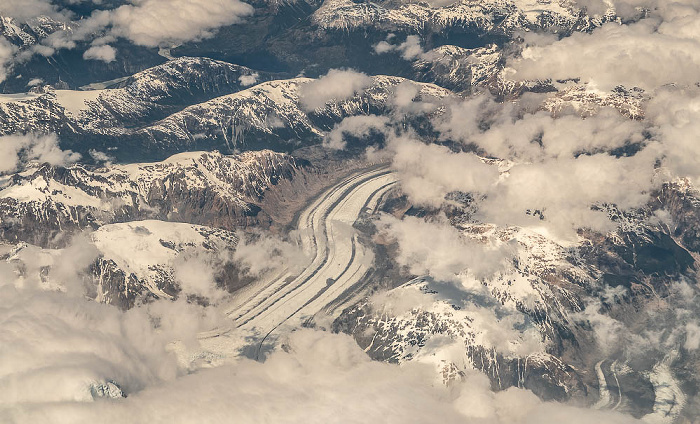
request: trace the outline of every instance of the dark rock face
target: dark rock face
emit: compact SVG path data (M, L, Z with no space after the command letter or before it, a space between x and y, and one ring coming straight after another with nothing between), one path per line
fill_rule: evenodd
M113 305L123 310L127 310L133 307L139 302L147 301L149 298L153 298L153 294L148 291L143 283L135 274L128 274L119 268L114 261L109 259L100 258L90 267L90 272L94 275L96 284L96 289L99 293L99 299L101 302ZM97 293L94 297L98 298Z

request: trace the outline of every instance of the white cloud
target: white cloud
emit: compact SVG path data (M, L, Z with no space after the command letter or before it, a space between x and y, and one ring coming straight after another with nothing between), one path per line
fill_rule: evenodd
M670 88L660 91L655 98L650 101L647 111L647 119L655 125L653 130L660 141L660 155L663 159L663 165L671 173L670 177L689 177L695 185L700 185L700 171L697 164L700 159L700 148L698 144L698 139L700 132L700 88L675 89Z
M344 137L347 133L354 137L366 137L374 131L382 133L387 132L387 126L389 122L389 118L383 116L371 115L360 115L345 118L332 129L323 140L324 146L333 149L343 149L347 146Z
M409 60L416 58L420 56L424 53L422 48L420 44L420 38L415 35L409 35L405 41L397 46L396 49L402 53L402 58Z
M257 72L245 75L241 75L239 78L239 82L240 82L242 86L250 86L256 84L260 75Z
M2 82L7 78L7 74L8 70L12 63L14 59L15 49L8 41L3 38L0 38L0 82Z
M377 54L382 54L393 50L396 47L386 42L388 41L381 41L375 45L374 49Z
M0 173L4 173L13 172L17 170L20 163L20 159L18 155L19 151L25 146L18 136L6 136L1 138L0 139Z
M114 61L116 57L116 50L114 47L107 45L100 45L96 46L93 46L84 52L83 58L87 60L100 60L108 63Z
M86 292L86 285L92 282L90 277L84 275L92 263L97 259L99 252L93 243L83 234L79 234L71 239L67 247L59 250L55 253L47 275L52 285L58 285L63 290L70 294L80 296ZM25 265L32 262L32 257L25 257ZM43 271L37 270L39 274Z
M377 54L381 54L393 51L401 52L401 57L406 60L412 60L420 57L424 57L426 54L421 46L421 41L419 36L415 35L408 35L404 42L394 45L387 42L394 37L387 37L387 41L382 41L378 43L374 46L374 50Z
M410 108L417 102L413 101L420 91L420 87L416 84L412 82L408 81L404 81L395 87L392 99L394 106L400 110Z
M54 290L62 292L71 297L82 297L85 293L86 287L91 281L85 272L97 257L98 253L95 247L86 237L79 235L69 240L66 248L57 250L40 248L35 246L25 246L16 253L9 264L12 278L7 277L0 282L0 286L9 285L34 290Z
M341 101L346 100L363 91L373 83L372 78L362 73L351 70L345 70L331 69L327 74L314 81L302 85L299 91L300 103L304 110L309 112L325 106L330 100Z
M585 309L571 316L572 319L582 321L588 324L592 329L599 349L605 355L610 355L618 352L626 346L625 339L630 333L623 323L607 315L600 313L601 307L600 301L592 301L587 305Z
M58 138L54 135L38 135L31 134L27 135L18 135L0 136L0 173L4 173L13 172L19 169L28 162L48 163L55 166L65 166L73 163L80 159L81 155L70 150L62 150L58 145Z
M575 0L575 4L581 8L585 8L588 15L593 16L601 16L605 14L612 6L610 0Z
M494 166L486 164L478 157L471 153L456 153L443 146L422 143L409 136L391 137L388 144L388 149L393 153L392 166L399 173L402 188L412 202L420 205L439 206L444 202L445 195L453 191L472 192L486 192L495 184L498 178L498 169Z
M217 306L201 307L183 302L157 301L126 311L84 299L77 284L67 284L76 291L66 293L44 285L18 284L14 281L29 271L38 273L45 264L44 254L56 255L53 271L66 278L75 278L92 255L85 237L63 253L28 249L20 260L33 266L31 270L18 263L0 265L0 296L3 300L0 316L0 421L20 424L39 422L71 423L80 422L118 423L127 415L132 422L192 423L226 421L235 416L236 422L327 423L342 414L343 422L435 422L529 423L586 422L631 423L635 420L617 413L588 410L539 400L531 393L517 388L493 393L487 377L472 371L450 385L435 384L435 367L410 363L400 366L370 360L350 336L307 329L298 330L262 363L232 358L214 369L198 368L207 361L180 361L173 351L179 342L189 346L188 351L202 351L197 335L203 331L224 327L228 322ZM483 328L484 337L498 349L511 350L498 335L501 330L516 331L516 322L509 317L497 318L489 311L469 310L475 319L493 322ZM129 397L94 401L91 386L112 381ZM432 238L436 228L425 228ZM455 231L447 225L438 231Z
M658 163L663 163L674 176L700 176L694 164L700 152L696 147L697 119L694 110L700 110L693 100L695 89L685 88L663 92L649 103L646 121L629 120L610 109L603 109L597 114L583 119L576 115L566 115L555 118L546 112L522 113L533 107L516 103L499 105L489 97L477 97L447 104L447 113L433 120L443 137L477 147L484 155L507 160L501 164L502 177L491 177L492 185L481 186L479 191L487 198L479 205L478 218L486 222L507 225L546 227L551 235L575 240L575 229L585 227L606 231L615 227L604 212L592 210L593 205L613 204L622 210L642 206L648 201L650 193L663 179L656 169ZM431 204L435 206L445 191L434 183L406 191L416 199L415 193L426 193L436 195ZM420 157L422 164L406 167L418 170L433 160L435 153L425 150L412 156ZM637 153L629 157L615 157L612 152L630 145L636 145ZM448 162L436 160L431 169L448 171ZM456 173L449 173L449 180L466 181ZM424 177L417 181L424 184Z
M28 160L43 163L48 163L54 166L64 166L69 165L79 160L81 155L70 150L62 150L58 145L58 138L54 135L47 135L45 136L29 136L29 151L27 156Z
M113 40L117 37L123 37L136 44L149 47L170 46L189 41L212 37L218 28L237 23L253 13L253 7L239 0L129 0L117 8L96 10L87 18L81 19L68 30L59 30L49 35L38 44L23 52L19 59L26 60L33 54L51 56L59 49L74 49L80 41L96 40L98 44L91 47L83 54L86 60L101 60L107 62L115 60L116 52L114 48L105 44L103 40ZM63 22L68 22L74 19L72 12L46 0L31 0L27 1L5 0L0 5L0 15L13 17L21 21L42 16L49 16ZM0 81L4 80L3 68L9 64L6 42L0 39Z
M188 295L193 294L207 299L214 302L221 300L227 293L216 286L215 275L216 268L215 263L215 257L208 252L200 250L183 250L173 262L173 274L175 279L179 284L183 294Z
M259 276L271 270L278 270L286 267L291 271L298 270L308 262L308 259L302 250L301 247L266 232L259 231L251 233L249 238L241 238L232 256L233 260L241 264L248 273L253 276Z
M421 91L422 87L418 84L412 81L406 80L397 85L393 89L390 102L394 109L394 114L415 115L427 114L433 112L439 107L444 105L446 99L425 95L421 95ZM400 120L400 116L394 118Z
M37 45L33 45L29 51L24 51L17 56L20 61L28 60L32 53L33 54L37 54L45 57L49 57L56 53L56 49L52 47L40 44L35 44ZM56 48L69 48L71 49L75 47L75 44L71 42L71 43L65 46L61 46Z
M575 229L587 227L606 232L615 226L604 211L590 209L595 205L612 204L623 210L642 206L648 201L650 192L661 182L655 169L659 158L676 173L697 174L693 158L699 154L695 146L696 119L690 118L695 107L678 100L677 94L650 104L650 112L656 124L626 119L613 110L604 109L596 115L583 119L575 115L567 115L555 118L544 112L522 113L531 106L515 104L498 105L489 97L483 96L447 103L446 113L432 120L444 139L450 139L475 146L489 156L507 160L488 165L472 153L455 153L444 147L423 144L405 136L391 138L387 148L393 155L393 167L399 171L403 189L413 203L420 205L439 206L450 191L459 191L482 194L486 199L478 203L477 217L484 222L531 227L545 227L551 235L569 240L576 239ZM629 157L615 157L610 153L631 144L638 144L642 150ZM654 128L672 142L658 142L659 137L648 139L646 132Z
M490 96L478 95L459 101L448 104L446 114L436 117L435 122L436 129L442 132L443 138L450 138L468 141L470 137L481 132L482 123L501 119L507 106L496 103Z
M700 325L697 321L686 323L685 327L686 339L684 343L684 347L688 350L698 350L700 347Z
M40 85L44 83L44 80L40 78L33 78L35 79L31 79L27 84L27 87L34 87Z
M127 38L137 44L147 46L157 46L165 44L173 44L210 37L214 35L212 31L222 26L238 23L244 17L253 14L253 8L246 3L236 0L133 0L131 4L124 5L108 12L113 34Z
M31 405L70 405L75 402L92 402L91 385L114 380L126 395L172 379L186 371L178 365L177 358L168 351L168 344L175 339L195 343L197 331L207 330L217 323L209 310L182 302L161 301L124 312L113 307L86 300L82 297L72 297L60 292L16 288L12 285L2 285L0 289L4 303L0 316L4 330L0 334L0 417Z
M387 235L398 243L399 253L396 259L398 263L409 268L410 272L415 275L429 275L441 280L452 281L460 280L457 276L468 271L471 276L475 276L479 279L486 278L501 268L514 253L505 246L493 246L468 239L447 222L427 222L419 218L408 216L401 220L388 216L383 216L380 222L381 227Z
M3 306L0 310L0 320L3 324L0 338L0 417L26 405L92 401L91 385L114 380L126 394L172 379L186 371L178 363L176 356L168 352L168 345L175 341L197 345L196 333L220 326L221 316L216 309L196 306L183 302L155 301L124 312L114 307L88 300L85 295L95 289L84 283L97 284L91 280L89 268L99 253L86 236L76 236L65 249L54 250L25 246L8 262L3 261L0 267L0 295L3 299Z
M555 119L547 112L526 115L521 119L511 120L491 125L488 130L471 134L465 138L463 142L473 142L493 156L506 159L517 159L525 161L535 161L544 157L569 158L582 153L608 152L626 145L643 142L645 126L642 122L626 119L614 110L606 109L595 116L583 119L575 115L562 116Z
M94 149L90 149L89 151L89 155L96 161L101 162L106 162L108 163L114 161L115 158L111 156L106 153Z
M576 240L575 229L583 227L604 231L614 229L614 223L609 220L605 212L590 209L593 204L614 204L623 210L644 205L656 183L654 177L655 151L646 149L634 156L618 158L604 154L584 155L574 159L549 160L536 163L526 163L514 165L492 190L488 192L485 200L480 205L478 214L482 219L498 224L528 226L546 226L559 237ZM527 209L532 212L538 210L542 212L543 220L538 215L526 214Z
M65 19L69 15L65 12L59 12L59 9L49 0L3 0L0 4L0 16L11 17L16 19L22 22L39 16L48 16L61 19Z
M111 379L117 380L124 390L136 391L157 380L174 377L177 371L175 362L164 350L163 344L159 345L146 337L153 336L147 317L139 315L140 311L124 315L115 308L75 298L70 298L55 292L38 293L19 291L13 287L0 287L5 305L1 313L3 323L0 377L0 406L38 403L91 401L90 385Z

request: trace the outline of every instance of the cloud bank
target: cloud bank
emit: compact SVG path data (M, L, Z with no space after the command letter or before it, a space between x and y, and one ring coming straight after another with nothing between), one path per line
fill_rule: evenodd
M633 423L637 421L620 414L543 402L527 390L513 389L494 393L486 376L473 371L448 386L436 382L435 368L422 364L394 365L370 360L350 336L309 329L295 331L263 364L242 358L228 358L225 364L209 370L205 362L179 357L177 345L183 344L196 353L199 345L197 334L226 324L221 308L160 300L125 311L85 299L85 285L75 284L95 254L86 238L79 238L65 251L25 250L20 262L0 262L0 293L3 299L0 321L0 421L18 424L40 422L67 423L121 423L126 415L134 423L167 423L224 422L256 423L265 422L309 423L337 421L340 413L343 422L425 423L436 420L452 423L558 423L566 416L571 422ZM54 264L48 276L61 286L43 284L43 266ZM115 397L103 397L106 392Z
M619 10L628 10L631 6L650 7L650 17L627 25L608 23L589 34L575 33L558 41L543 46L529 45L522 53L522 58L511 62L514 71L512 76L518 79L552 79L559 80L578 78L602 90L608 90L620 84L630 87L637 86L649 91L666 84L692 85L700 81L696 71L700 64L700 27L697 23L700 11L697 2L687 1L647 1L633 2L621 1L615 3Z
M343 422L358 423L369 420L390 423L421 423L438 421L449 423L557 423L564 419L573 423L605 422L611 424L637 422L620 414L581 409L542 402L529 392L513 388L499 393L491 392L487 378L476 373L470 374L462 381L451 387L430 384L434 373L430 367L410 365L404 367L371 361L350 337L311 330L300 330L292 335L287 344L287 352L278 349L263 364L247 360L209 370L205 370L150 386L123 399L84 402L68 401L25 404L10 410L0 410L0 416L12 422L25 423L46 420L53 422L121 422L126 415L135 423L161 423L226 422L232 419L241 423L324 423L337 421L341 416ZM160 367L167 374L172 364L165 362ZM145 350L146 357L163 352Z

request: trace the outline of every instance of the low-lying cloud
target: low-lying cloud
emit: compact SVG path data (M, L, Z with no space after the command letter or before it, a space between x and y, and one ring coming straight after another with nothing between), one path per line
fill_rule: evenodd
M381 134L385 134L388 129L389 119L388 117L376 115L359 115L346 118L338 124L328 133L323 142L324 146L333 149L344 149L347 144L345 138L346 134L354 137L361 138L367 137L374 132Z
M112 62L116 59L116 49L111 46L107 45L99 45L91 47L84 52L83 57L85 59L99 60L103 61L107 63Z
M14 59L15 49L8 41L3 38L0 38L0 83L4 81L7 77L9 68L13 62Z
M410 136L391 137L387 149L393 153L392 166L399 173L402 188L411 201L419 205L440 206L448 193L455 191L483 193L488 191L496 182L499 176L498 168L486 163L473 153L455 152L446 147L433 144L426 144Z
M429 222L419 218L408 216L401 220L385 214L379 222L381 230L398 244L399 250L396 260L401 266L406 266L412 275L429 275L441 280L451 281L460 281L459 275L467 275L481 279L487 278L500 269L513 257L513 251L506 246L493 246L486 243L480 243L463 236L459 230L449 224L446 220Z
M502 225L547 226L560 237L576 240L575 229L585 227L605 232L616 228L604 210L605 205L612 204L623 210L642 206L648 201L651 190L655 188L654 171L655 158L654 152L646 151L631 157L616 158L607 154L585 155L577 158L514 165L492 190L488 192L485 200L479 207L479 215L482 219ZM603 210L595 209L595 204Z
M361 93L373 83L372 78L362 73L351 70L347 70L331 69L327 74L315 80L302 85L299 91L300 103L303 109L308 112L324 107L326 103L332 100L339 101L347 100L357 94Z
M301 330L294 333L287 342L287 351L279 350L269 356L264 364L242 359L235 363L173 379L167 373L173 363L163 362L160 369L165 369L166 378L138 392L132 392L128 398L95 402L41 402L0 411L0 416L12 422L25 423L46 419L52 422L121 422L126 415L133 422L171 423L224 422L233 418L240 423L274 422L279 423L323 423L337 421L340 413L343 422L421 423L438 421L448 423L557 423L564 419L572 423L604 422L611 424L635 423L634 419L616 413L581 409L553 403L544 403L525 390L511 389L498 393L491 392L487 377L474 372L450 387L432 384L434 372L430 367L419 365L398 366L371 361L350 337L311 330ZM167 354L155 350L142 352L149 358L155 353Z
M413 59L425 57L426 54L421 45L420 37L416 35L408 35L404 41L398 44L390 44L388 41L394 38L392 36L385 41L381 41L373 47L377 54L381 54L393 51L399 52L402 58L406 60L413 60Z
M239 264L247 273L253 276L259 277L269 271L277 271L286 268L292 272L298 271L308 262L308 258L300 246L292 242L283 240L276 236L262 231L251 233L246 239L245 237L240 240L232 256L232 260Z
M39 16L47 16L60 19L68 17L69 13L66 11L60 11L58 6L54 5L50 0L4 0L0 6L0 16L11 17L23 22Z
M243 18L253 13L253 8L248 4L238 0L136 0L131 3L107 12L109 16L109 21L112 26L112 34L126 38L139 45L149 46L153 47L165 44L171 44L211 37L215 29L240 22Z
M16 135L0 136L0 173L14 172L21 169L29 163L33 162L44 163L48 163L55 166L65 166L76 162L81 158L81 154L68 150L63 150L59 147L57 135L51 134L47 135L29 134L27 135Z

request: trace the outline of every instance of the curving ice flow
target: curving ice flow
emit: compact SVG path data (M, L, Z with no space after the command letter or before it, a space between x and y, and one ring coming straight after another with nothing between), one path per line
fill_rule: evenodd
M280 271L272 278L255 283L238 293L226 310L233 323L232 329L222 332L212 332L200 335L201 344L211 352L234 354L235 346L239 349L249 346L246 355L259 358L265 346L272 345L279 336L303 325L306 320L320 312L332 314L342 303L336 305L335 301L351 291L370 267L373 260L372 252L360 243L353 225L364 209L374 210L383 194L397 182L396 175L384 167L353 175L325 192L299 215L298 228L303 249L311 259L300 274L295 276L287 269Z

